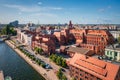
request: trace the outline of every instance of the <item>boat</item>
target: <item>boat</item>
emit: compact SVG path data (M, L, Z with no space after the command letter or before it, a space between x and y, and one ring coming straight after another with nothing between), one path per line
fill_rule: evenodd
M6 75L5 80L11 80L13 79L9 76L7 76Z

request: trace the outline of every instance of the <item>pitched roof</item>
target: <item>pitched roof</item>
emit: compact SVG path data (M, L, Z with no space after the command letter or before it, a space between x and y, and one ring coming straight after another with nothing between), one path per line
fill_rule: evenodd
M115 80L117 74L120 68L118 65L113 64L99 60L95 58L91 57L87 57L84 55L83 55L76 53L70 61L69 64L78 68L95 76L101 79L106 80Z

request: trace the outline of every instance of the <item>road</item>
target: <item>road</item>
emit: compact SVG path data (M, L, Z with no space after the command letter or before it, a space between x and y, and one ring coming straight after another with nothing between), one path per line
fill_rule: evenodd
M63 68L57 65L51 61L50 60L49 58L38 54L36 55L34 51L32 51L30 47L25 47L26 51L27 50L36 57L44 61L46 63L51 65L49 66L51 66L53 71L57 71L61 68ZM68 80L71 80L71 78L69 74L69 70L64 68L65 72L63 72L66 76Z

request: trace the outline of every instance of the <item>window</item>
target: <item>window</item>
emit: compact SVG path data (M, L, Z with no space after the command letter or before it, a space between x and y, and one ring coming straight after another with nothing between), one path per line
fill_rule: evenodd
M85 79L88 79L87 75L86 77L85 75Z
M113 53L116 55L114 56L117 56L117 52Z
M80 75L81 76L82 76L81 72Z
M112 52L110 52L110 55L112 55Z
M105 51L107 52L107 55L109 55L109 51Z
M82 78L79 79L82 80Z

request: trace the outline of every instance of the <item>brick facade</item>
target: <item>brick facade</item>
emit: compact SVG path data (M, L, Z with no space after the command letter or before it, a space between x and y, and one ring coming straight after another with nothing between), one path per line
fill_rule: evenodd
M92 30L78 29L74 29L70 30L70 33L73 34L74 38L75 36L76 44L80 44L79 48L80 47L86 48L92 50L97 54L103 55L104 53L105 48L106 46L111 44L114 43L114 39L112 35L110 34L111 33L106 30Z

